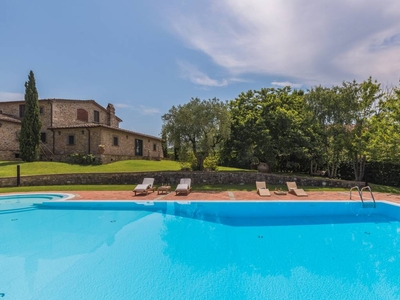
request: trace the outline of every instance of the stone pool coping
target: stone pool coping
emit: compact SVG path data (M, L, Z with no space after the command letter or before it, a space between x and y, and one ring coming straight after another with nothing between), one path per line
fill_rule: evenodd
M75 196L67 200L106 200L155 201L159 200L162 201L191 201L214 201L280 201L308 201L313 200L328 201L361 201L357 193L353 192L351 200L350 199L350 191L331 192L325 191L306 191L308 195L307 197L299 197L289 193L285 195L277 195L272 192L270 197L261 197L254 191L238 191L198 192L194 191L187 195L177 195L173 192L166 194L159 194L156 192L135 196L132 191L60 191L58 192L72 194ZM388 201L400 204L400 195L396 194L373 192L376 201ZM371 199L369 194L365 193L363 199L367 201ZM52 193L56 193L54 190Z

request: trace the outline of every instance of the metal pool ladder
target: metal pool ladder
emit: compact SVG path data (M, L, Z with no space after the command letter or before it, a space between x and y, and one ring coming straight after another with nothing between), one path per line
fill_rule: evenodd
M371 189L370 186L366 186L361 188L361 189L357 186L355 186L350 189L350 201L352 198L352 190L355 189L357 190L359 195L362 202L362 206L365 208L366 207L371 207L375 208L376 206L375 198L374 197ZM371 197L371 199L367 199L370 201L365 201L363 198L362 194L363 190L369 190Z

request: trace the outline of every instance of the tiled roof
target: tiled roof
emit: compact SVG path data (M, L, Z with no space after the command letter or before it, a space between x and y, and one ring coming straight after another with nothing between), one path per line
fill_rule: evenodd
M51 98L48 98L44 99L39 99L39 104L41 101L45 101L64 102L73 101L88 102L92 103L97 106L101 109L107 112L107 109L98 103L94 100L90 99L88 100L70 99L63 99ZM1 101L1 103L25 103L25 101L23 100L16 100L18 101L13 100L11 101ZM115 116L119 122L122 122L122 119L115 115Z
M95 128L100 127L114 130L127 133L134 134L140 136L159 140L163 140L159 137L144 134L124 129L114 127L102 124L92 123L82 123L84 124L79 124L60 126L54 126L47 129L53 130L52 129L56 130L61 129L66 129L85 128Z
M0 114L0 119L1 121L5 121L17 123L21 123L21 120L20 119L13 116L8 115L4 114Z
M38 99L40 103L40 101L74 101L91 102L95 102L95 100L89 99L84 100L74 99L65 99L49 98L45 98L43 99ZM1 103L25 103L25 100L11 100L9 101L1 101Z

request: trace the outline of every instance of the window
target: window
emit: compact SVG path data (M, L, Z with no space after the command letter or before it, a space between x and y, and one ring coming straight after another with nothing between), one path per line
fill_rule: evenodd
M44 132L42 132L40 137L41 141L41 142L46 143L46 133Z
M88 122L88 113L85 109L79 108L77 110L77 120L79 120L84 122Z
M157 151L157 145L155 142L153 145L153 151Z
M95 109L94 114L94 122L100 123L98 122L100 122L99 111L96 111Z
M118 146L118 137L113 137L113 144L114 146Z
M39 109L40 114L44 114L44 107L42 106L40 106Z
M22 118L24 117L25 107L25 105L19 105L19 117Z
M69 135L68 138L68 145L74 145L75 143L75 136L73 135Z

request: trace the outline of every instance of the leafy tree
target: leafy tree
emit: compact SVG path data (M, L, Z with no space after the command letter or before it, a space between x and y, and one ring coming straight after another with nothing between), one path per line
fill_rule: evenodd
M242 92L235 100L230 101L230 111L232 119L231 130L231 138L225 142L221 155L225 164L245 168L249 167L253 161L259 162L259 158L264 159L262 151L258 141L263 140L267 145L270 140L269 132L265 127L262 121L262 108L260 99L256 95L257 92L249 90L247 93Z
M378 105L377 113L370 119L369 142L367 146L371 161L379 162L400 163L400 88L394 88L384 93Z
M237 166L248 167L255 160L268 163L271 168L297 170L309 159L314 138L311 113L305 110L303 91L291 91L290 86L281 89L265 88L258 91L249 91L241 94L234 100L230 102L232 119L232 137L225 145L223 153L224 161L233 165L237 161Z
M341 103L340 98L339 87L325 88L321 86L317 86L308 91L305 98L308 108L313 112L315 119L318 123L320 129L320 133L322 141L322 164L326 169L329 177L336 177L338 168L342 158L345 128L343 115L347 110L346 103Z
M306 96L306 100L309 108L314 114L316 119L323 131L323 140L325 151L324 161L328 172L328 177L336 177L338 168L341 163L348 160L352 163L355 176L355 180L362 180L364 174L365 166L368 154L368 147L371 134L370 122L371 118L375 113L375 108L381 96L380 85L370 78L360 84L355 81L351 82L343 82L342 86L334 86L331 88L316 87L311 89Z
M352 104L352 127L350 131L349 142L347 146L349 151L349 155L352 162L355 176L355 180L359 181L363 179L368 153L368 146L370 142L370 124L372 116L376 113L375 109L382 95L380 86L377 82L373 82L371 78L358 85L356 82L344 84L344 88L348 90L346 101Z
M201 100L198 98L192 98L187 104L174 106L170 109L168 113L161 116L164 122L162 131L166 134L168 141L176 147L180 147L185 148L189 145L197 160L197 167L200 171L204 169L203 163L205 159L210 153L214 152L221 143L229 137L231 120L228 105L215 98L208 100Z
M41 122L39 116L40 112L39 108L38 95L35 82L34 73L30 71L27 82L25 82L25 109L23 119L22 118L21 130L19 138L20 151L20 155L23 161L27 161L29 162L37 160L39 155L39 148L40 136Z

